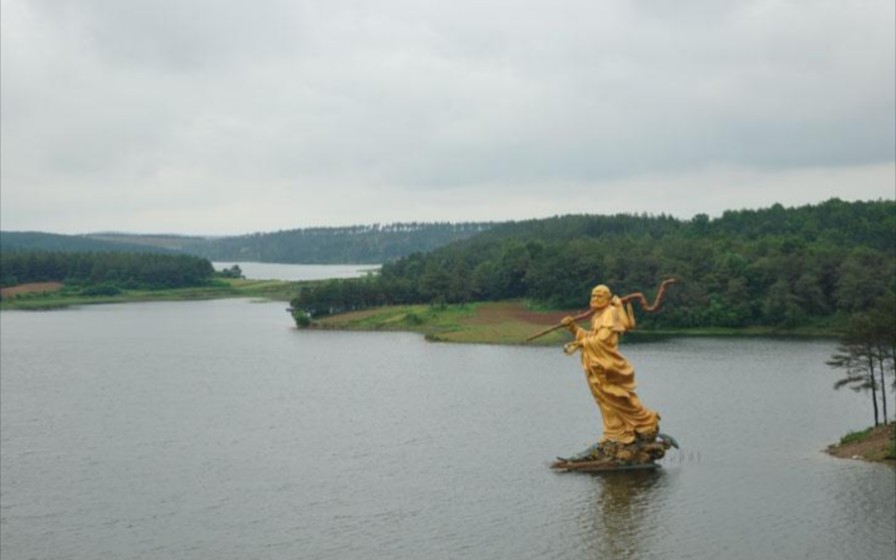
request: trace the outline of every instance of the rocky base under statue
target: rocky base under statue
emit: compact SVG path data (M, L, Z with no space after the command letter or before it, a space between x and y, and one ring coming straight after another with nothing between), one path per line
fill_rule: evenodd
M634 442L627 444L609 441L595 444L584 451L570 458L559 458L550 466L554 469L568 471L596 472L618 470L658 468L656 461L662 458L670 447L679 448L674 438L665 434L639 434Z

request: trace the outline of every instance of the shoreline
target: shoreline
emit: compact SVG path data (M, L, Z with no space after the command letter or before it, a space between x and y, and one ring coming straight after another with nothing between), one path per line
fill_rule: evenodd
M239 298L243 297L268 299L274 301L288 301L296 294L302 281L227 279L215 279L212 283L202 286L166 289L123 289L115 295L83 295L80 288L66 286L60 283L38 283L5 288L0 303L0 310L16 310L35 311L59 309L87 305L97 305L115 303L132 303L152 301L186 301Z
M858 460L869 462L885 464L896 468L896 423L869 428L860 432L851 433L843 437L839 443L829 445L824 451L835 458Z
M404 305L374 308L337 314L314 319L309 326L299 328L326 330L416 332L433 342L527 345L561 345L568 340L566 329L561 329L527 343L526 338L559 323L564 316L580 313L581 309L569 310L546 310L534 308L522 299L505 301L447 305ZM837 337L836 333L818 328L807 328L787 331L779 329L754 327L741 329L717 328L636 330L626 334L627 341L636 342L684 336L693 337L739 337L828 339Z
M580 313L582 309L548 310L536 307L524 300L507 300L494 302L475 302L464 304L436 305L423 304L377 307L331 315L315 319L308 326L296 327L315 330L394 331L418 333L433 342L543 346L561 344L568 340L564 328L527 343L526 338L559 323L564 316ZM13 296L8 290L0 302L0 310L18 310L35 311L67 308L76 306L155 301L186 301L248 297L289 302L307 281L216 279L211 285L186 288L147 290L123 290L116 295L83 296L78 288L61 285L35 284L32 292L17 286ZM705 328L636 330L626 334L627 341L636 342L684 336L692 337L783 338L836 338L836 333L822 327L785 330L766 327L743 328Z

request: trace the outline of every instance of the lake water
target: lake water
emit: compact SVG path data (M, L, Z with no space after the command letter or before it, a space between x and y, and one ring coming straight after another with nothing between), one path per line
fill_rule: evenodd
M663 414L662 429L680 441L658 471L591 475L550 471L551 459L583 449L600 435L600 419L575 358L564 356L559 348L432 344L413 334L298 331L280 303L221 300L93 306L53 312L0 312L0 555L4 559L369 559L588 559L893 558L896 551L896 476L890 467L828 457L821 450L846 432L867 427L872 415L865 395L831 389L837 374L824 364L834 343L748 339L678 339L623 345L638 372L641 400Z
M238 265L247 279L267 280L272 279L291 281L310 280L319 280L331 278L348 278L364 276L365 274L379 270L379 265L350 264L336 265L302 265L275 263L245 262L212 262L215 271Z

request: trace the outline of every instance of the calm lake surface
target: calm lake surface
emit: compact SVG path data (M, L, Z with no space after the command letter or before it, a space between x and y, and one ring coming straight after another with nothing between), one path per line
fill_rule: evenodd
M583 449L599 436L601 422L576 360L555 348L433 344L414 334L297 331L281 303L211 301L106 305L45 312L0 312L0 496L0 555L5 559L269 559L458 558L487 559L693 558L886 559L896 554L896 476L890 467L828 457L820 451L848 431L866 427L872 419L865 395L831 389L837 374L823 363L835 347L832 342L688 339L622 345L637 369L642 401L663 414L662 430L676 437L683 448L667 456L660 471L596 475L551 472L551 459Z
M371 272L379 270L380 265L349 264L339 265L302 265L275 263L243 262L216 262L212 263L216 271L238 265L247 279L267 280L272 279L291 281L308 280L318 280L332 278L346 278L359 277Z

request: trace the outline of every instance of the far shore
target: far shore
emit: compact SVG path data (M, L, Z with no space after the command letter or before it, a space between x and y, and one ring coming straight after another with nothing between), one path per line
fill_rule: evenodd
M242 297L267 299L277 301L289 301L296 293L301 282L276 280L252 280L219 278L204 286L170 289L124 289L113 295L88 296L81 293L81 289L65 285L60 282L24 284L3 289L0 293L0 310L47 310L86 305L155 301L181 301L238 298Z
M442 305L421 304L378 307L315 318L308 328L317 329L368 331L400 331L420 333L429 341L466 343L555 345L564 343L569 335L562 329L527 342L527 338L557 324L565 316L580 313L582 309L555 310L543 308L524 300ZM115 295L97 296L80 295L80 290L57 283L40 283L4 288L0 302L0 310L44 310L96 304L156 301L180 301L237 298L253 298L289 302L305 282L299 281L232 279L218 278L208 285L190 288L151 290L123 290ZM631 340L684 336L789 337L828 338L836 336L830 329L810 328L787 330L767 328L693 328L695 329L636 330L626 335Z
M400 331L421 333L429 341L467 343L557 345L568 341L568 332L560 329L530 341L526 339L557 324L566 316L581 313L582 309L546 310L521 300L449 305L408 305L380 307L327 316L313 320L307 328L322 329L369 331ZM723 328L699 328L701 329L635 330L625 335L630 340L642 340L681 336L794 337L823 338L835 337L836 333L823 329L810 329L784 330L768 328L727 329Z

